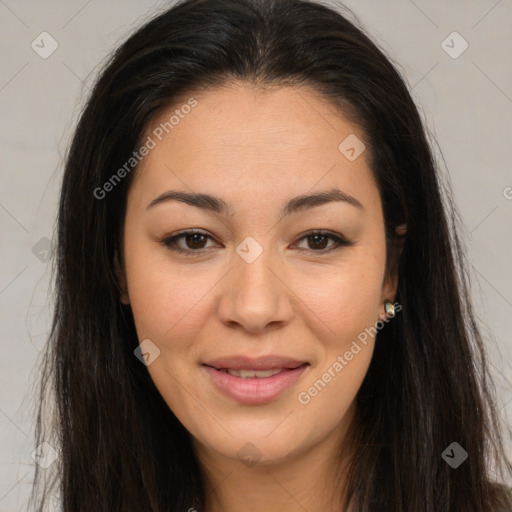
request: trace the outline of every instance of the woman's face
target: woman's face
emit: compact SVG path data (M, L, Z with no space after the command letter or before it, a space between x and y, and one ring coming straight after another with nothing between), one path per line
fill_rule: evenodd
M154 120L144 138L150 148L137 170L128 197L123 246L127 293L122 301L131 305L138 335L152 379L170 408L192 435L199 452L238 459L272 463L289 460L314 447L339 444L353 415L355 397L367 370L374 349L374 327L384 314L383 301L394 298L395 285L385 278L385 241L383 216L378 189L369 168L361 130L337 114L332 106L309 89L285 87L264 91L247 86L235 85L194 95L196 103L185 100ZM215 200L197 196L194 203L170 198L171 193L214 196ZM200 233L169 239L192 229Z

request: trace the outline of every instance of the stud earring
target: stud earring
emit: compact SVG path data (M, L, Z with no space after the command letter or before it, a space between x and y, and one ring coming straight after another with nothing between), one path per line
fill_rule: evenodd
M385 303L385 311L386 315L390 317L394 317L395 315L395 308L393 304L391 302L387 301Z

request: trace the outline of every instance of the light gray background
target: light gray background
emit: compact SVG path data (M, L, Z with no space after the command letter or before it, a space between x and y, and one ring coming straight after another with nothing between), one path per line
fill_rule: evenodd
M24 509L33 475L34 382L39 356L50 325L51 298L48 294L51 272L51 260L44 262L53 233L63 159L78 113L101 61L126 35L166 3L151 1L30 1L0 0L0 57L1 178L0 201L1 249L0 286L1 321L0 328L1 357L0 386L0 511L18 511ZM512 76L510 56L512 52L512 0L431 1L421 0L348 0L345 4L353 10L373 38L404 73L423 114L444 155L457 204L467 232L464 236L474 283L473 294L479 321L486 335L493 365L505 375L497 380L502 417L512 417L512 389L506 381L511 375L512 280L511 263L512 179ZM48 59L42 59L30 46L43 30L49 32L60 46ZM470 46L457 58L451 57L443 47L454 54L462 49L463 40L447 36L456 30Z

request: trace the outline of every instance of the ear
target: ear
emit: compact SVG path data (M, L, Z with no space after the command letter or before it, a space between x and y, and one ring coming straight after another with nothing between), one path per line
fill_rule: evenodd
M116 277L118 285L120 292L120 301L127 306L130 302L128 294L127 286L126 277L123 266L120 261L118 251L116 248L114 256L114 265Z
M395 235L393 247L390 257L390 261L388 265L386 275L383 283L381 301L383 305L385 301L394 302L396 296L398 284L398 266L401 254L402 254L407 228L406 224L400 224L395 230Z

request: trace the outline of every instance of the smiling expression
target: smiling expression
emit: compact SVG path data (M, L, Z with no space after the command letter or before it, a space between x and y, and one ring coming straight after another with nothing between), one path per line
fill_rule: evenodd
M373 337L307 405L298 400L299 394L311 387L347 351L359 334L382 317L384 300L394 298L396 284L385 277L386 251L383 214L378 189L368 163L368 149L352 161L337 147L349 136L363 142L366 134L336 111L332 105L307 88L278 87L264 91L241 83L196 94L197 105L142 160L129 190L123 236L123 257L126 293L122 300L131 305L139 341L150 339L161 353L147 368L159 392L202 450L211 450L233 459L248 441L257 447L261 463L286 460L329 439L339 441L351 418L355 396L369 367L374 345ZM146 136L176 109L179 103L151 121Z

